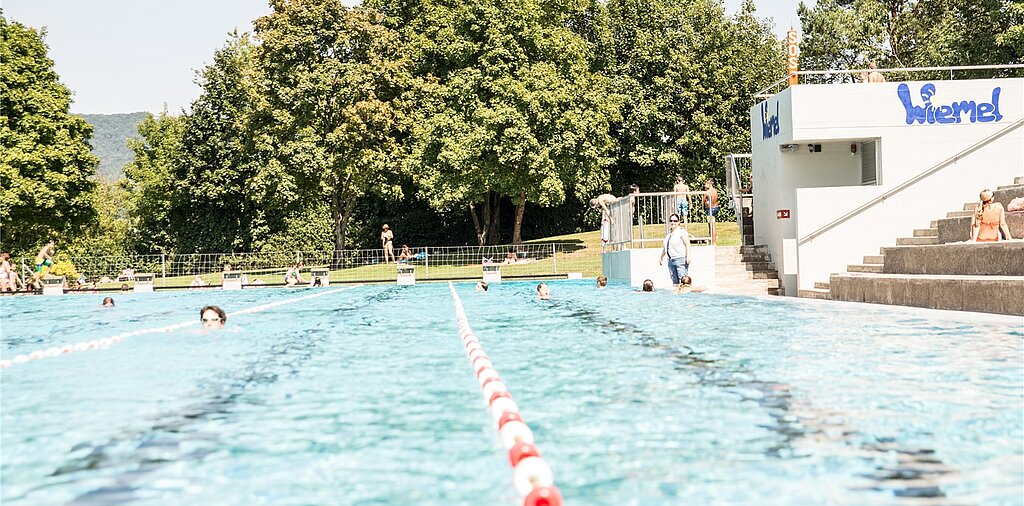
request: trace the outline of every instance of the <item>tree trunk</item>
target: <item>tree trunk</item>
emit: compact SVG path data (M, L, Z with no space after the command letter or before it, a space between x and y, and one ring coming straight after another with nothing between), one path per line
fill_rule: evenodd
M492 207L491 216L491 223L489 231L489 239L487 243L489 245L493 245L500 244L500 218L501 196L495 192L488 192L492 197L491 203Z
M512 242L514 245L518 245L522 243L521 232L521 227L525 211L526 197L525 192L521 192L519 196L519 202L517 203Z
M346 233L346 229L356 202L356 198L354 194L343 195L336 189L332 194L332 204L331 209L334 226L334 233L335 241L332 268L337 269L343 268L343 251L345 247Z

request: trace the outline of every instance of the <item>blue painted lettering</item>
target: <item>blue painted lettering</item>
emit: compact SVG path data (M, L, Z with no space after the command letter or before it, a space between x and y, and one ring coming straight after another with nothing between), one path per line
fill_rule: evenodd
M991 102L961 101L955 101L948 105L940 104L933 104L931 100L936 92L936 86L930 82L921 86L920 95L923 102L922 106L914 105L908 84L900 83L897 89L897 94L904 107L906 113L905 124L941 124L960 123L966 118L970 123L981 122L999 122L1003 117L999 110L1000 87L996 87L992 90Z
M774 116L769 116L769 106L767 101L761 104L762 131L763 139L768 139L780 133L779 108L778 102L775 103L776 108Z

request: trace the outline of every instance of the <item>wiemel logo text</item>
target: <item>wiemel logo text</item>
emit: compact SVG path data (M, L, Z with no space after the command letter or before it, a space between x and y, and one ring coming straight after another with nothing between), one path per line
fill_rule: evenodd
M935 94L936 88L934 84L928 83L922 86L920 92L924 105L920 106L914 105L909 87L904 82L898 85L897 94L906 111L906 124L910 125L916 122L920 124L938 124L961 123L965 118L972 123L979 122L999 122L1003 117L999 110L1000 87L995 87L991 94L991 102L955 101L947 105L932 104L931 99Z
M768 139L780 133L779 110L779 103L775 102L776 110L774 116L769 116L769 107L767 101L761 104L762 128L763 140Z

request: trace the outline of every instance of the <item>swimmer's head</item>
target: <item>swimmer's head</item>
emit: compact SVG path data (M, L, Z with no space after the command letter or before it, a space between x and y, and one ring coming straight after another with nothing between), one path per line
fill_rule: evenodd
M115 304L113 298L108 296L109 297L105 297L102 301L102 306L105 307L115 307Z
M645 279L643 283L642 290L642 291L647 292L653 292L654 290L654 285L652 280L650 279Z
M200 312L201 321L204 328L223 328L226 322L226 312L218 306L210 305L202 308Z

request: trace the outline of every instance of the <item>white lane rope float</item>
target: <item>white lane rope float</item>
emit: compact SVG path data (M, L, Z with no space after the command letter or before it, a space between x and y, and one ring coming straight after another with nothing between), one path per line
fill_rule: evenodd
M189 320L178 323L164 326L125 332L110 337L55 346L40 350L36 350L26 354L20 354L10 359L0 360L0 369L8 368L13 365L26 363L30 361L54 357L66 354L96 349L106 348L123 341L127 338L148 334L170 332L198 324L197 320ZM269 303L248 308L227 314L227 316L236 316L254 313L273 308L319 297L345 290L352 287L336 289Z
M450 281L449 286L454 305L459 333L483 393L483 397L496 423L500 437L514 471L513 480L516 490L524 497L523 506L560 506L564 503L560 491L554 484L551 467L543 460L534 442L533 434L520 414L519 409L472 330L459 295Z

